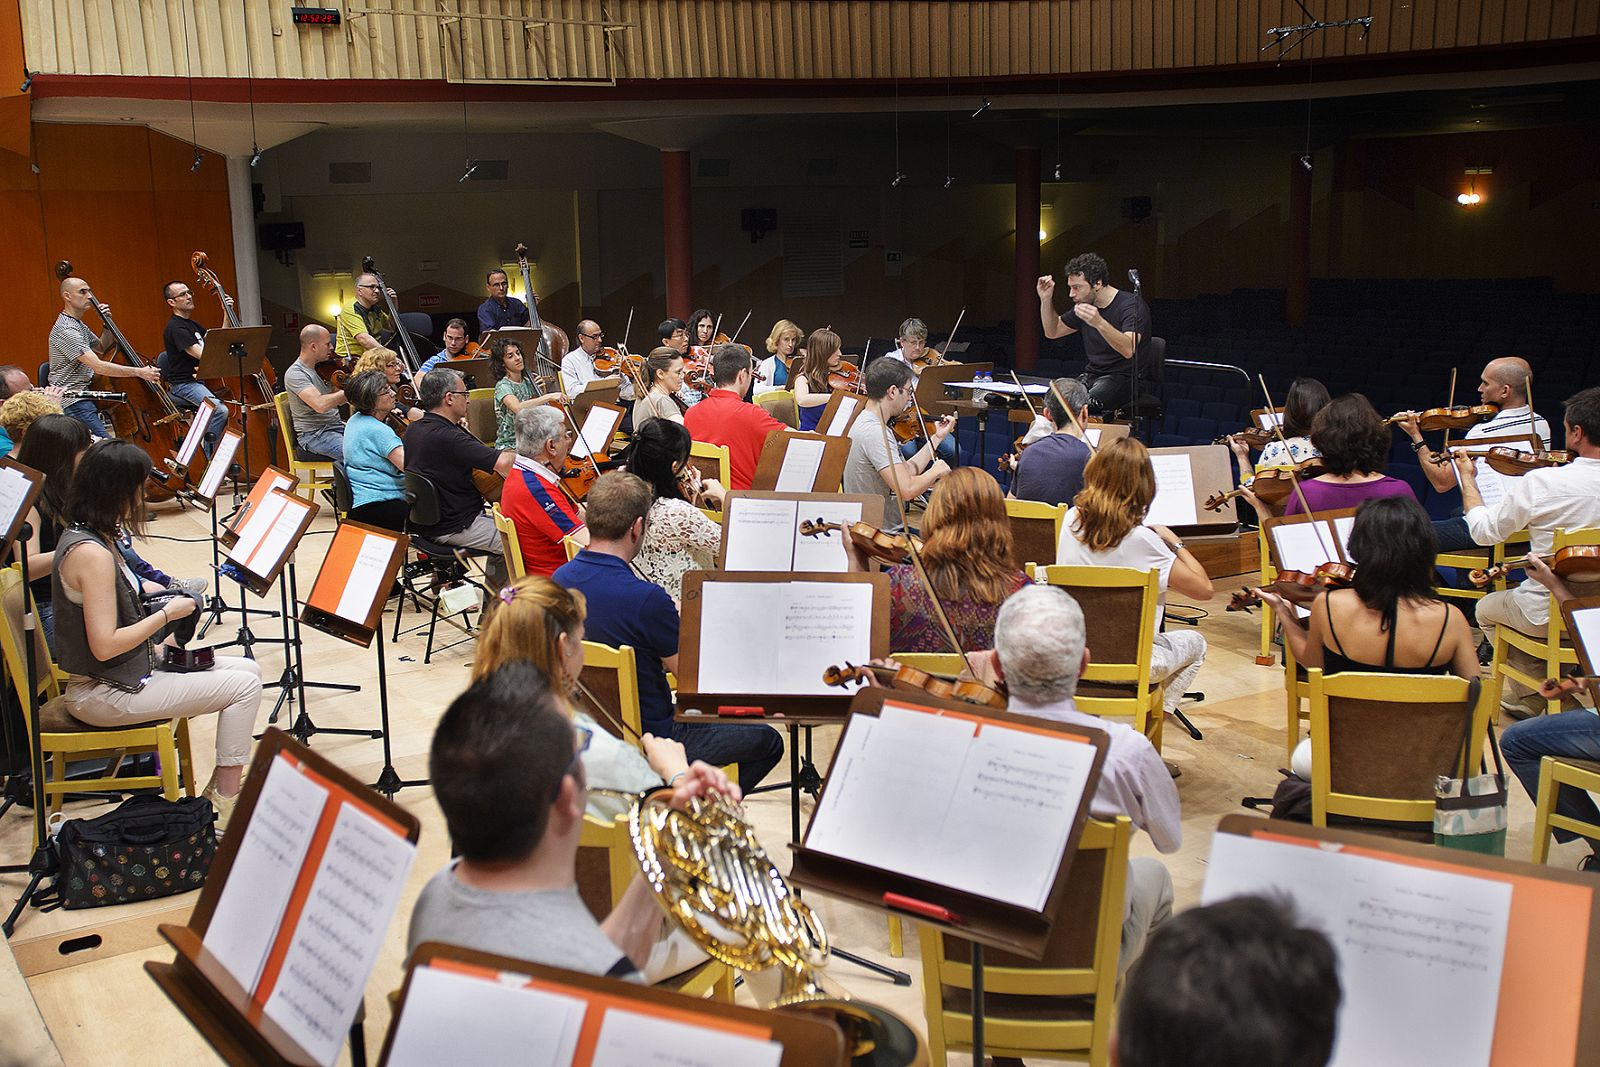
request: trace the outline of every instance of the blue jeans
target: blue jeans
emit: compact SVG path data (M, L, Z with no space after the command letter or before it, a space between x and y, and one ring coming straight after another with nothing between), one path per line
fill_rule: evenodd
M63 413L84 424L94 438L103 438L108 436L107 428L94 401L87 399L82 399L66 405L63 409Z
M1439 545L1439 552L1457 552L1481 547L1473 540L1464 516L1454 516L1447 519L1435 521L1433 526Z
M300 451L329 458L341 474L345 472L343 457L343 445L344 427L342 423L335 426L305 430L296 429L297 444Z
M936 449L936 458L944 459L952 468L958 465L956 440L954 432L943 439ZM924 443L921 439L903 443L901 451L904 458L909 459L924 447Z
M1530 798L1537 801L1541 757L1546 755L1600 761L1600 717L1587 710L1573 710L1524 720L1513 724L1504 731L1501 738L1501 748L1507 763L1522 783ZM1587 792L1573 788L1561 788L1554 808L1558 814L1592 823L1600 823L1600 812ZM1574 840L1578 835L1570 831L1555 829L1552 834L1559 843ZM1590 839L1591 847L1600 852L1600 842Z
M691 762L701 760L713 766L736 763L740 789L747 792L760 783L782 758L784 741L778 731L766 724L710 723L672 723L670 737L684 745L686 758Z
M179 402L178 406L186 410L197 410L205 400L216 400L215 395L200 381L190 381L170 386L170 394ZM208 458L212 455L216 444L227 424L228 416L226 407L219 407L212 417L202 439L202 449Z

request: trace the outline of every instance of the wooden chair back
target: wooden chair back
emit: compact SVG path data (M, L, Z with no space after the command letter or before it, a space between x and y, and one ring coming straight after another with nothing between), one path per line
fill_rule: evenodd
M1035 501L1006 499L1005 506L1016 550L1016 561L1019 567L1027 563L1049 567L1055 563L1061 527L1067 510L1066 505L1053 505Z

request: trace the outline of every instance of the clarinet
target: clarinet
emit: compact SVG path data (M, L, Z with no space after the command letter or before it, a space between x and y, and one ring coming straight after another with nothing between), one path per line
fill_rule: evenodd
M90 400L125 403L127 399L127 393L123 391L81 390L64 390L61 395L62 399L67 401Z

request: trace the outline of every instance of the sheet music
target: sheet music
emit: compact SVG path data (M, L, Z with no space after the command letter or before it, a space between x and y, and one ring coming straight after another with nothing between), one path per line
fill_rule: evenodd
M1500 991L1512 892L1509 883L1330 850L1219 833L1214 838L1202 900L1206 904L1250 892L1291 898L1301 921L1323 928L1336 947L1343 998L1332 1065L1342 1067L1383 1063L1489 1065Z
M773 583L707 582L702 587L700 650L697 689L704 693L801 694L835 695L836 691L822 683L825 667L844 662L864 662L871 658L872 586L866 583L804 582Z
M775 487L776 492L809 492L814 489L826 442L820 438L788 438L785 451Z
M1338 551L1344 551L1347 561L1349 557L1347 545L1349 532L1353 526L1353 517L1342 517L1330 523L1324 519L1314 522L1288 523L1272 526L1271 535L1276 551L1278 570L1312 571L1321 564L1338 561Z
M260 575L270 571L276 562L287 556L306 507L287 494L275 491L264 501L229 554L229 558L239 563L252 573Z
M1098 449L1100 443L1102 432L1102 428L1098 427L1084 427L1084 433L1086 438L1092 449Z
M870 717L852 716L805 844L812 849L1034 910L1042 909L1053 886L1062 851L1083 801L1095 749L1070 739L985 722L980 730L971 720L933 714L886 703L875 723L863 731Z
M568 1067L572 1062L587 1007L585 999L523 986L524 976L503 973L495 978L465 974L432 966L419 966L413 971L388 1061L389 1067L440 1067L445 1064L516 1064L520 1067Z
M214 400L206 399L192 415L190 424L176 454L176 461L180 467L188 468L192 465L196 452L200 449L203 437L213 413L221 408Z
M1157 489L1146 519L1146 523L1170 526L1190 526L1198 523L1191 456L1186 453L1171 454L1153 454L1149 457L1154 472Z
M832 419L826 426L819 428L825 436L843 436L860 401L855 395L842 395L836 408Z
M782 1046L775 1042L715 1028L713 1020L702 1026L618 1008L609 1008L603 1018L591 1067L777 1067L782 1058Z
M413 843L348 801L339 811L264 1012L322 1064L335 1064L397 907L416 849Z
M793 528L794 544L792 569L797 572L818 572L843 573L849 570L850 564L843 538L847 535L842 531L832 531L813 537L799 536L799 520L804 519L821 519L826 522L848 524L861 521L862 506L859 501L839 500L808 500L801 505L804 514L798 516Z
M586 412L578 438L574 440L571 450L571 455L582 458L594 454L601 458L605 457L616 428L620 423L623 413L606 407L594 405Z
M722 566L724 571L788 571L793 567L798 529L797 501L764 499L733 496L726 503L724 521L727 532L725 553Z
M365 534L335 611L336 616L359 625L364 625L370 608L376 599L394 548L394 542L388 538L369 533Z
M270 478L259 500L263 504L275 490L291 491L294 481L281 474L273 472L262 476ZM256 516L253 509L256 505L247 499L246 504L234 517L231 527L235 534L242 535L245 529ZM252 487L251 496L255 495L255 487Z
M297 769L282 756L271 763L224 888L204 936L204 945L246 990L254 991L291 893L301 871L314 832L329 795L327 789Z
M199 495L209 500L215 500L242 440L242 436L232 431L225 431L219 440L213 455L198 486Z
M1282 424L1284 416L1282 411L1265 411L1256 416L1259 427L1263 429L1271 429Z
M1573 635L1579 647L1583 661L1591 667L1600 668L1600 660L1595 659L1600 653L1600 607L1576 609L1571 614L1573 626L1577 632Z
M31 482L16 466L0 465L0 533L9 532L17 518L17 514L26 500L31 487Z

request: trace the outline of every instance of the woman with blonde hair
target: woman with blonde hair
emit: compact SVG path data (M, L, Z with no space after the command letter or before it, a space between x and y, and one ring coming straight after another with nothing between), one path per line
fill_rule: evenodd
M1159 570L1160 603L1163 607L1168 589L1195 600L1208 600L1213 594L1210 578L1180 539L1165 527L1145 522L1157 488L1147 448L1135 438L1127 437L1101 447L1084 468L1084 483L1063 523L1057 551L1057 564ZM1157 633L1152 650L1152 681L1166 681L1165 708L1174 711L1198 674L1206 655L1205 637L1193 630Z
M803 333L800 327L789 319L781 319L773 326L765 343L766 350L770 355L761 361L758 368L766 381L757 383L754 395L759 395L764 392L792 388L794 378L793 363Z
M396 398L394 408L401 412L407 423L420 420L425 413L421 408L400 401L400 389L404 376L404 365L398 353L385 347L379 347L367 351L357 360L349 375L349 380L367 371L378 371L383 373Z
M808 339L805 350L806 354L792 377L795 400L799 414L799 430L814 431L833 392L827 381L829 373L838 369L841 362L840 337L830 329L824 328L813 332Z
M964 652L992 649L996 615L1006 599L1029 581L1014 561L1014 545L1003 497L995 478L975 467L963 467L948 474L934 489L922 522L921 560L931 586ZM950 645L930 595L911 562L888 567L891 586L891 652L951 652Z

